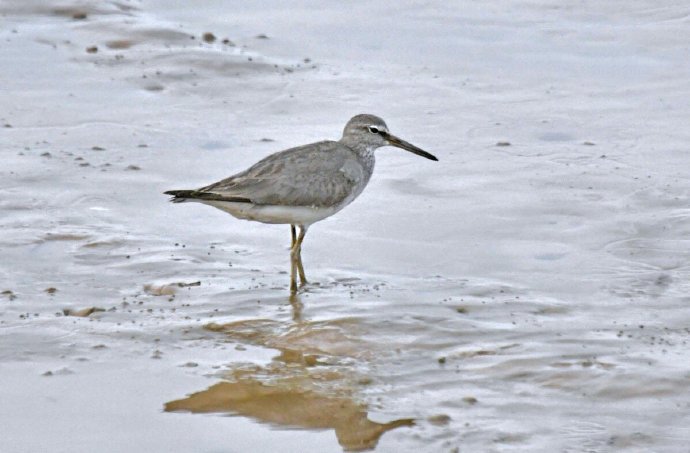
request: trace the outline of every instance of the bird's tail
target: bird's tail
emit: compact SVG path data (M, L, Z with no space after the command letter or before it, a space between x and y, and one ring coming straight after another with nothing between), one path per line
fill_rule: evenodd
M173 190L164 192L164 194L173 196L170 200L171 202L176 203L184 202L188 200L196 200L219 201L242 203L251 203L250 199L243 197L222 195L210 192L206 192L199 190Z
M183 202L191 198L196 198L194 195L196 191L192 190L173 190L164 192L164 194L173 196L170 201L174 203L178 203Z

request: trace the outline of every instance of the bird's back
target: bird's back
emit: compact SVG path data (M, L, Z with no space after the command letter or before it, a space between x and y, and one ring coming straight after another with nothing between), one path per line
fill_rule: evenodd
M216 194L221 197L238 198L245 198L255 204L264 205L324 207L344 206L355 198L367 184L373 170L373 164L342 143L333 141L323 141L290 149L270 155L246 170L230 177L200 189L196 192Z

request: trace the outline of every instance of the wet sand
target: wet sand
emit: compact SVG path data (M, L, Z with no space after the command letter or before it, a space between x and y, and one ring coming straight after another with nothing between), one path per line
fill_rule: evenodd
M243 3L212 1L192 9L162 1L53 3L12 0L0 4L1 79L0 260L0 451L268 451L431 451L684 451L690 441L690 229L689 80L687 12L681 3L664 6L641 0L622 7L574 2L463 2L431 8L413 2L372 4L361 10L338 4L306 4L287 9L274 2ZM251 224L201 205L171 206L162 191L199 186L229 175L280 149L338 136L348 118L363 111L382 116L394 132L440 157L437 165L392 148L379 149L373 181L357 201L337 215L311 227L302 252L310 285L297 299L288 297L289 227Z

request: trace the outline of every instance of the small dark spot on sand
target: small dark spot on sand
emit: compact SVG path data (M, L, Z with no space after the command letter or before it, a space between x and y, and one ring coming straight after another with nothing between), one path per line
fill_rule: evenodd
M82 19L81 14L86 18L86 13L82 10L67 6L65 7L57 7L52 9L51 12L54 15L58 16L69 17L77 19Z
M229 46L235 46L235 45L230 39L226 38L222 40L222 43Z
M6 128L12 128L12 125L8 123L5 123L3 127Z
M269 39L269 37L265 34L261 33L263 34L260 34L254 37L257 39Z
M44 375L50 376L53 375L70 375L74 374L74 371L66 367L62 368L44 373ZM46 374L46 373L50 373L51 374Z
M103 151L106 149L99 146L93 146L91 149L91 150L96 151Z
M86 12L80 11L76 11L72 14L72 18L76 20L83 20L87 18L88 17Z
M149 146L146 144L140 144L136 146L139 148L146 148Z
M590 141L587 141L583 142L583 145L588 146L595 146L595 143L594 143Z
M56 293L57 291L58 290L54 287L51 287L47 288L43 291L46 292L48 294L52 295Z
M179 282L178 281L177 286L182 288L185 287L194 287L201 286L201 281L196 281L191 283Z
M132 40L123 39L121 40L114 40L108 41L104 44L110 49L127 49L131 47L135 44Z
M154 92L163 91L165 87L159 84L151 84L144 86L144 89L148 91Z
M438 363L441 364L445 364L446 362L446 357L439 357L438 359Z
M495 146L504 147L511 146L511 143L507 141L498 141Z
M139 166L135 165L130 165L125 168L126 171L138 171L142 169Z
M462 314L466 314L468 311L466 307L456 307L456 312Z
M98 47L96 46L89 46L91 47L87 47L86 50L87 53L97 53L98 51Z
M42 157L51 158L52 156L50 152L45 152L40 155Z
M202 39L206 42L208 43L212 43L216 41L216 37L213 33L209 32L207 32L202 35Z
M477 398L469 396L470 397L466 397L462 398L462 401L465 403L469 405L473 405L477 403L478 402Z
M445 414L439 414L437 415L431 416L427 418L427 421L433 425L438 426L442 426L446 425L450 422L451 418L451 417Z
M262 138L261 137L260 142L274 142L274 140L270 138Z

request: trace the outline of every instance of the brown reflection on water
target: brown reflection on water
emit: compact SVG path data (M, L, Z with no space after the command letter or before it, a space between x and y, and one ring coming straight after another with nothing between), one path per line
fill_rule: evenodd
M359 322L355 319L343 319L315 322L303 320L300 312L301 302L290 300L293 307L293 320L288 322L264 319L252 319L223 324L212 323L205 326L206 330L223 334L232 341L275 349L279 352L268 365L262 366L251 364L236 364L223 380L204 390L166 404L165 412L185 411L193 413L224 413L249 417L262 422L293 428L314 429L334 429L339 444L347 451L361 451L375 448L381 436L389 430L414 424L414 420L407 418L384 423L374 422L368 418L367 406L356 399L358 387L371 383L371 378L359 370L355 363L359 360L370 361L377 348L358 337Z
M348 358L369 358L376 353L377 346L360 338L356 335L361 328L357 319L342 319L323 321L305 321L288 323L269 319L250 319L223 324L211 323L205 326L206 330L223 334L229 339L240 343L249 344L276 349L289 355L312 355L319 356L330 362L339 361Z
M303 388L299 380L285 379L270 385L251 379L244 378L234 382L219 382L205 390L191 395L186 398L170 402L165 405L165 411L188 411L194 413L230 413L253 418L260 421L284 426L311 429L334 429L339 443L346 451L360 451L374 448L383 433L401 426L410 426L414 424L413 419L403 419L385 423L378 423L368 419L365 405L354 402L351 398L343 396L335 396Z

